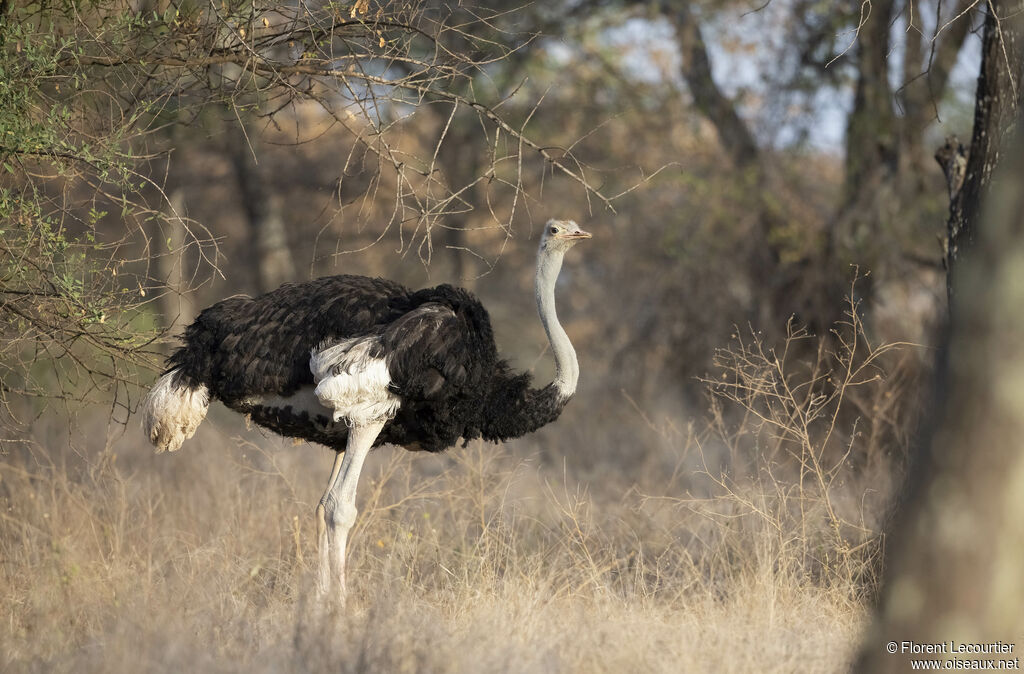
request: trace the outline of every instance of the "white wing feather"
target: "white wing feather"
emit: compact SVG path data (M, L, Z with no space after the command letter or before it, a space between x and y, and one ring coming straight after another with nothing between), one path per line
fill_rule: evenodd
M342 340L332 344L322 344L311 352L310 367L316 386L314 393L322 405L333 410L333 421L345 419L351 424L364 424L392 418L400 406L400 398L390 390L391 380L386 359L370 356L372 350L378 345L376 336Z

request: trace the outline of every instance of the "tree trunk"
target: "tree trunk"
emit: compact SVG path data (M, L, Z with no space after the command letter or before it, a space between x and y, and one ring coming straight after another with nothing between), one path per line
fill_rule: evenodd
M961 188L952 193L947 228L947 250L948 290L952 294L958 261L963 251L971 246L975 237L979 213L1009 131L1013 126L1022 98L1024 67L1024 47L1019 15L1024 11L1024 0L992 0L984 25L982 63L977 85L973 131ZM937 155L949 179L958 168L953 162L962 161L962 155L958 157L954 154L951 160ZM955 188L955 181L950 179L951 191Z
M759 148L749 129L737 112L734 103L723 93L714 80L707 48L697 19L694 15L687 0L674 0L661 8L674 27L681 57L681 71L698 111L715 127L720 142L735 166L741 170L756 164L759 160Z
M456 114L437 153L439 165L449 191L458 192L475 180L485 169L481 160L489 149L483 146L474 126L476 119L473 114ZM460 198L448 206L449 212L444 219L444 228L440 241L447 251L451 266L451 276L455 283L472 290L475 285L475 272L473 242L468 234L472 218L483 204L481 186L477 184L461 192ZM439 130L447 123L447 116L438 115Z
M259 291L264 292L275 289L283 283L296 280L296 271L288 243L280 197L268 184L250 149L250 140L239 130L234 136L230 153L242 198L243 209L246 214L256 250Z
M990 183L1013 106L1019 111L1019 77L1006 68L1005 52L1019 74L1024 21L1020 0L1011 4L997 1L992 4L1001 21L987 20L977 98L974 136L982 142L972 154L964 185L953 201L960 203L957 246L950 259L955 268L952 321L949 343L939 364L940 382L932 420L937 426L929 441L921 442L912 462L907 493L887 540L887 566L876 619L865 639L856 672L908 672L910 665L904 642L924 644L1019 642L1024 631L1024 452L1021 447L1024 428L1024 284L1021 280L1024 238L1024 120L1017 118L1016 150L992 187ZM1019 658L1020 653L971 655L938 654L940 660ZM977 227L983 198L986 210Z
M854 108L849 117L846 136L846 178L845 192L847 201L859 200L868 186L877 186L879 174L894 172L896 168L897 146L895 127L896 120L893 108L893 93L890 85L887 64L890 48L890 26L893 18L894 0L876 0L868 5L870 13L859 30L857 49L858 53L857 64L858 74L855 92Z
M894 9L894 0L883 0L865 5L870 11L859 30L857 46L857 77L853 108L847 120L846 141L845 180L842 201L837 215L827 233L825 259L828 266L834 267L846 262L874 266L881 253L874 246L883 242L877 237L882 224L890 222L897 211L898 195L892 177L898 173L899 157L893 94L889 79L887 61L890 50L890 30Z
M169 197L169 206L170 212L165 219L166 229L157 230L157 239L154 243L158 275L165 285L160 295L159 306L164 319L164 324L169 332L174 332L176 327L190 324L195 315L195 307L188 289L184 272L186 262L185 258L186 224L180 219L186 216L185 191L180 187L173 190Z

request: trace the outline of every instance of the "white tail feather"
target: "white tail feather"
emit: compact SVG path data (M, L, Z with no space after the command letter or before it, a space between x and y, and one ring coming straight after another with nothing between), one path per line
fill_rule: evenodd
M147 436L158 452L175 451L180 448L185 440L192 437L205 416L209 406L209 389L203 385L193 389L177 381L177 370L173 370L159 379L144 399L140 407L143 428Z

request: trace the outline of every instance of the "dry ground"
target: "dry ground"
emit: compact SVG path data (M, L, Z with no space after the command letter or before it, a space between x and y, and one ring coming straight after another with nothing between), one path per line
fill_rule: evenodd
M589 452L592 434L572 430L586 414L504 447L475 443L439 457L386 448L372 454L360 488L361 513L350 549L350 603L343 615L319 615L313 602L314 508L331 465L328 451L247 432L235 417L216 409L195 438L176 454L153 455L134 423L104 446L102 423L84 424L80 438L36 430L39 445L0 456L0 620L0 671L104 671L603 672L833 672L845 669L865 618L863 565L829 551L827 517L814 503L795 508L778 484L755 480L717 484L718 469L708 469L711 439L638 424L637 441L659 446L660 458L639 475L604 461L587 470L569 469L556 457Z

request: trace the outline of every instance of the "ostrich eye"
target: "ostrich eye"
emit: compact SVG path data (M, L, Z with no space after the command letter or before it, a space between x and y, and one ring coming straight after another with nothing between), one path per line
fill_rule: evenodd
M549 231L552 234L554 234L558 232L558 228L556 226L552 226Z

